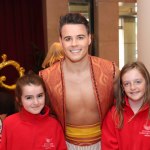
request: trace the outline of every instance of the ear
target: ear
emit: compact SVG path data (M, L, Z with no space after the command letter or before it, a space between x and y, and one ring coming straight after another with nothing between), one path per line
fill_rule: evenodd
M89 46L91 43L92 39L91 34L87 35L89 36Z
M19 101L18 97L15 97L16 102L19 103Z
M59 35L59 41L62 48L63 48L62 39Z
M62 39L59 35L59 41L62 47Z
M22 104L22 103L19 99L18 97L15 97L16 102L20 107Z

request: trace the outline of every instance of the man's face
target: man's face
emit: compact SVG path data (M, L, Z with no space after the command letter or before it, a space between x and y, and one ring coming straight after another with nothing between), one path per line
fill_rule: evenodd
M71 61L72 62L78 62L82 60L88 56L88 49L91 42L91 35L87 33L86 27L84 25L80 24L67 24L62 27L61 32L60 42L62 45L64 50L65 56L66 59Z

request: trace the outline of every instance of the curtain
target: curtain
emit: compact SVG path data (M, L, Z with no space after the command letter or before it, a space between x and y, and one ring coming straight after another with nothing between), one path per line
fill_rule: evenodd
M43 19L42 0L0 0L0 57L3 53L7 54L8 60L14 60L18 62L21 66L25 68L26 72L29 70L32 70L37 73L41 68L41 64L43 60L45 53L44 55L45 50L44 45L44 36L43 23ZM0 70L0 76L5 74L8 78L6 82L15 82L17 73L16 74L15 68L11 67L9 67ZM0 58L0 62L1 64L1 60Z

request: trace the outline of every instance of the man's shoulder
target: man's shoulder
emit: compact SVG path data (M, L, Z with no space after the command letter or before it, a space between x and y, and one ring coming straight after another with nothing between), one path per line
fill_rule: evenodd
M56 62L56 63L49 67L39 71L39 75L41 76L42 75L46 75L50 74L54 72L56 72L60 70L60 62Z
M109 60L105 59L95 56L91 56L91 60L93 65L96 64L94 65L101 67L99 66L103 67L101 66L108 67L106 66L110 67L114 67L113 66L115 63Z
M43 78L44 81L48 83L53 83L60 82L61 78L62 71L61 70L61 64L62 63L58 62L49 67L45 69L40 71L39 74L40 77Z
M107 63L112 63L112 61L102 58L95 56L90 56L93 61L97 61Z
M101 58L95 56L91 56L91 61L93 68L94 71L97 72L99 71L97 70L101 70L100 73L101 71L109 76L112 76L114 79L115 73L115 63L109 60Z

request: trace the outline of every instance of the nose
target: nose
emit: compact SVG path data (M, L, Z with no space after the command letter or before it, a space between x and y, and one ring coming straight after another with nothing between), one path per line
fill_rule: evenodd
M78 40L74 39L72 41L72 46L76 46L77 45L77 41Z
M136 87L134 83L131 83L130 88L132 90L134 90Z
M33 101L34 104L37 105L39 103L37 98L34 98Z

